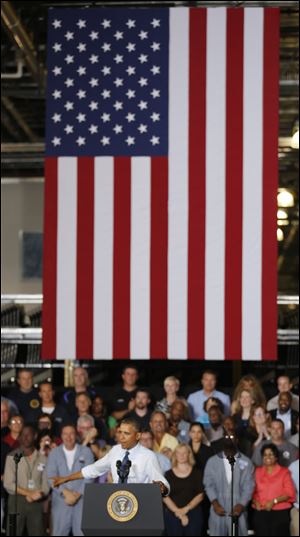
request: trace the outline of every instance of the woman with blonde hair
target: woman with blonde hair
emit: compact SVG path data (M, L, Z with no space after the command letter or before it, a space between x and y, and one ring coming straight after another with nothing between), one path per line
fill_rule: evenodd
M202 476L201 472L195 465L195 460L191 448L188 444L179 444L175 449L171 460L172 468L164 474L170 485L170 495L162 499L165 505L165 519L166 535L171 536L196 536L201 535L203 523L203 519L201 503L204 497L204 491L202 483Z
M170 417L170 412L171 406L176 400L180 400L184 403L186 407L186 411L184 419L188 420L188 405L186 399L182 397L177 395L180 388L180 382L178 378L174 376L169 376L164 379L164 388L166 396L162 399L156 403L155 410L158 410L162 412L166 415L168 420Z
M248 374L242 377L236 387L233 395L231 407L231 413L234 414L237 412L237 403L241 393L244 390L251 390L253 394L254 399L257 404L266 405L266 398L263 390L258 379L254 375Z

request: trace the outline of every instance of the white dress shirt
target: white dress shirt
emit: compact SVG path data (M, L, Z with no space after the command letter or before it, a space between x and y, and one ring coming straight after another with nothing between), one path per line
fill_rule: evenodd
M116 462L124 458L126 451L129 451L129 459L131 462L127 483L151 483L154 481L160 481L166 486L169 492L170 487L167 481L163 475L156 456L154 452L142 446L139 443L129 450L122 448L120 444L116 445L102 458L93 464L86 466L81 470L83 477L87 479L92 478L96 478L108 471L111 471L113 480L114 483L118 483L119 478L117 471Z

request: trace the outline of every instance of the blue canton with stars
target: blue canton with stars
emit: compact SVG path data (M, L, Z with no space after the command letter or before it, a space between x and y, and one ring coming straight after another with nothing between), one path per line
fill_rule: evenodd
M102 9L98 8L78 9L52 9L49 13L48 44L48 64L46 151L47 156L167 156L168 148L168 60L169 38L169 9Z

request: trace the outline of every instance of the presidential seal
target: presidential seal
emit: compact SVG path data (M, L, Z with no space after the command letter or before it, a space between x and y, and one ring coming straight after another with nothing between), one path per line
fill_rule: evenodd
M109 498L107 502L107 510L110 516L115 520L119 522L126 522L132 519L136 514L138 510L138 502L136 497L131 493L127 491L121 490L112 494Z

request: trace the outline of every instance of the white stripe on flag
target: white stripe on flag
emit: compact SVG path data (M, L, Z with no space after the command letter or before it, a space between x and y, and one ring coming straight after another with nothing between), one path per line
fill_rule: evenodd
M131 261L130 294L130 354L132 359L149 358L150 354L150 231L151 199L151 159L148 157L138 157L132 158L131 175Z
M74 359L76 355L76 272L77 259L76 255L77 249L77 158L71 157L59 157L58 162L58 210L57 249L57 314L56 318L57 328L57 340L56 344L57 354L56 359Z
M113 307L113 225L114 203L114 162L112 157L95 157L94 189L94 288L94 325L93 329L94 339L94 359L112 359Z
M242 355L244 360L256 360L261 359L261 307L262 245L262 123L263 119L262 115L263 69L263 9L253 9L245 10L244 51L244 125L243 136L244 142L243 177L243 259L242 263L243 269L242 279L243 285L242 293L243 297L242 314Z
M170 9L169 99L169 214L168 227L169 231L168 260L168 359L174 359L179 358L183 359L187 358L187 283L188 227L188 104L189 98L188 94L189 84L189 10L178 8Z
M205 269L205 359L209 360L224 359L224 317L225 257L225 156L226 142L225 138L226 130L226 8L216 9L212 8L207 10L207 51L206 124L206 221L205 225L206 233L205 242L206 246Z

